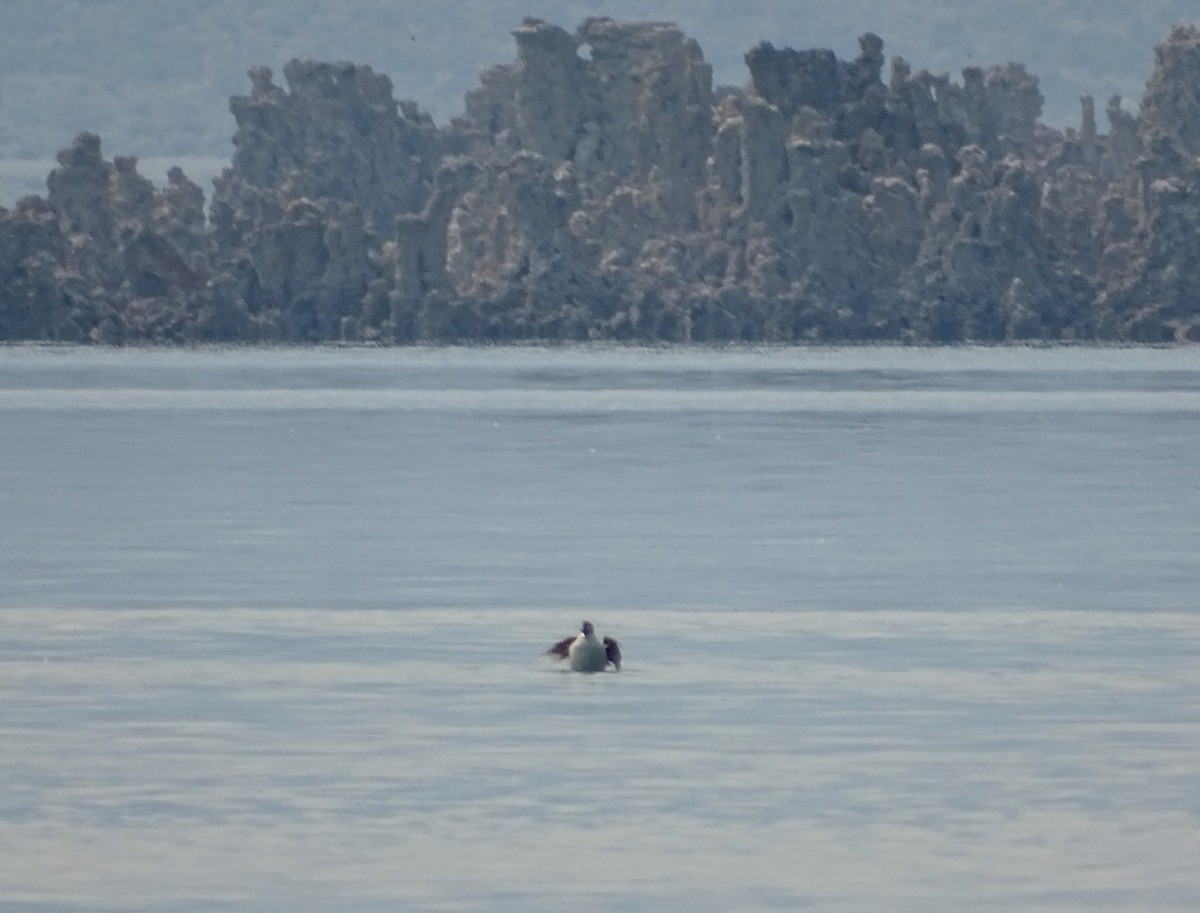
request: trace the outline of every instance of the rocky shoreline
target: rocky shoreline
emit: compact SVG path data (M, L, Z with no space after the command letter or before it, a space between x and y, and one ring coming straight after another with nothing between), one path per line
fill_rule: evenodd
M76 137L47 177L47 192L0 210L0 341L137 344L360 342L386 344L542 341L841 343L1200 342L1200 29L1181 22L1155 49L1155 65L1137 114L1109 99L1101 133L1092 97L1082 98L1080 127L1059 131L1040 122L1043 101L1037 79L1018 64L966 68L958 81L892 59L886 68L882 39L864 34L857 59L760 45L747 53L747 87L716 87L699 46L671 24L595 18L570 31L536 19L516 28L517 60L483 72L460 117L440 128L412 101L396 101L390 79L356 64L293 60L284 69L285 89L265 66L250 70L250 94L232 98L235 156L208 196L177 167L160 189L139 174L134 157L105 158L96 134Z

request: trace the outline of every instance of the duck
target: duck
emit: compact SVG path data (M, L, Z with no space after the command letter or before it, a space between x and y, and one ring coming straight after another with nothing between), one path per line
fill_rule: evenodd
M545 655L561 660L566 658L572 671L591 673L605 671L610 663L618 673L621 668L621 650L617 640L607 636L602 639L597 638L592 622L584 620L581 626L580 633L563 638L545 651Z

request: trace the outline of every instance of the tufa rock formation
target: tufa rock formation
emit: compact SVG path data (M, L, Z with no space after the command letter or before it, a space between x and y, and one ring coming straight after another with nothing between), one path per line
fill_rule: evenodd
M747 52L748 85L716 88L699 46L670 24L593 18L571 31L531 18L515 29L516 60L484 71L458 119L440 128L411 101L396 101L388 77L356 65L291 61L281 88L265 66L250 70L250 94L232 98L235 154L209 198L177 168L160 189L139 175L133 157L104 158L98 136L84 133L60 154L45 195L0 211L0 339L103 343L567 341L996 343L1025 340L1172 342L1200 337L1200 31L1181 23L1159 45L1141 109L1134 115L1111 98L1101 128L1091 96L1082 98L1080 127L1059 132L1042 124L1039 81L1018 64L966 68L958 81L885 58L882 39L864 34L858 57L845 62L828 50L782 50L765 43Z

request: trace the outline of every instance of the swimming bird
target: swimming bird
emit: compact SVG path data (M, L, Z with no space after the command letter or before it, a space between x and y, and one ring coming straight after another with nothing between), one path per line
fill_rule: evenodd
M601 640L596 637L592 623L585 620L582 624L580 633L563 639L545 651L545 655L552 656L558 659L567 659L571 670L581 672L604 672L610 662L618 672L621 667L621 651L618 642L607 635Z

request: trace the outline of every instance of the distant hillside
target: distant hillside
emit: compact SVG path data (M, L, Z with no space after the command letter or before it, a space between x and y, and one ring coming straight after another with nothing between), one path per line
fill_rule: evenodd
M6 0L0 30L0 159L49 159L83 129L100 133L108 150L142 156L229 156L233 121L227 109L228 96L247 91L246 68L259 63L277 68L294 56L367 63L394 79L397 97L414 99L441 124L461 111L463 93L475 85L480 69L515 57L510 32L526 16L538 16L571 28L590 15L672 20L699 42L720 83L742 84L747 78L743 54L762 40L794 48L829 47L842 56L854 56L858 34L873 30L885 39L885 55L901 55L916 67L958 73L964 65L1019 62L1040 78L1046 100L1045 121L1060 125L1077 121L1079 93L1090 91L1102 102L1115 92L1136 103L1153 64L1151 49L1174 21L1196 16L1195 0L1011 0L1002 4L967 4L945 0L898 0L890 4L853 0L832 4L804 4L789 0L662 0L658 3L557 0L449 0L454 14L447 14L447 0L252 0L105 0Z

